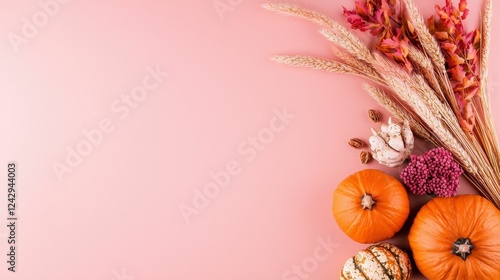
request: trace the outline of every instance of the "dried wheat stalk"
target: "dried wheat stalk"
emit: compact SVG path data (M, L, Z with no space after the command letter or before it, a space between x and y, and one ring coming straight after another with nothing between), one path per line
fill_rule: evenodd
M293 66L297 66L308 67L320 70L345 74L358 74L358 72L352 67L348 65L335 61L327 59L317 57L305 56L275 56L270 58L276 62Z
M368 78L372 80L377 82L382 83L382 80L379 74L374 70L372 66L364 61L356 59L356 58L340 47L332 47L332 51L334 55L346 64L354 68Z
M424 53L414 46L409 46L409 58L417 69L420 71L425 78L427 82L436 93L438 93L438 96L441 101L445 101L446 99L445 95L442 90L440 83L438 79L434 73L434 69L433 64L429 57Z
M416 33L426 54L430 59L434 66L434 70L436 74L436 78L440 83L445 99L450 103L452 108L455 113L459 112L457 103L456 102L450 82L447 76L447 72L445 66L445 59L442 53L439 45L436 39L430 32L422 17L418 11L413 1L411 0L403 0L406 8L406 14L409 20L413 25Z
M357 50L355 54L360 59L366 61L370 61L371 57L371 52L367 46L357 37L351 32L337 22L327 16L305 8L296 5L288 4L272 4L268 3L262 5L265 9L287 15L303 18L318 24L324 27L332 33L336 34L346 42L352 46L352 48Z
M389 98L388 94L381 89L370 85L365 83L363 87L370 95L373 98L380 104L390 113L394 116L401 121L406 120L410 123L410 126L413 132L420 137L426 140L432 141L426 129L411 115L403 108L401 104L395 102L390 98Z
M443 70L446 71L444 68L445 60L438 43L432 34L430 33L428 28L423 19L412 0L403 0L406 8L408 18L415 28L415 32L419 38L425 51L430 58L433 63L438 67L443 67Z
M492 4L492 0L485 0L484 7L482 15L481 28L481 49L480 72L480 77L481 81L485 81L486 82L488 74L488 64L489 50L491 38L491 28L492 10L493 12Z
M493 6L493 0L485 0L482 14L481 29L481 50L480 65L481 97L480 102L475 102L476 110L480 116L491 116L489 84L488 67L489 52L491 37L491 25ZM500 154L497 135L493 122L491 118L483 118L479 117L479 121L480 129L477 131L481 138L481 142L484 146L485 152L489 155L490 161L498 161ZM500 175L500 165L491 164L496 168L496 172Z

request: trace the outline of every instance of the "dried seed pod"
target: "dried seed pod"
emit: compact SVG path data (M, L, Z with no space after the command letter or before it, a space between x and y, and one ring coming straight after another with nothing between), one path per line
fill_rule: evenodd
M360 154L360 160L362 164L367 164L371 162L372 158L372 154L369 152L365 151L361 151Z
M353 147L358 149L363 147L365 146L365 142L362 140L357 138L353 138L349 140L348 144Z
M376 123L377 122L379 122L381 120L382 116L380 112L373 109L369 109L368 111L368 115L371 120Z
M390 167L395 167L401 165L410 155L414 147L414 141L413 134L410 128L409 123L406 119L403 124L403 125L393 122L390 117L388 123L381 126L381 130L378 132L372 128L372 135L369 139L373 158L377 160L380 163Z

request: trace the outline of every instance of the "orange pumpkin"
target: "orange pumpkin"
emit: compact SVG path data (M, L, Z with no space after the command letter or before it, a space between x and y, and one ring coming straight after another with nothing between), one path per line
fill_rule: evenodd
M409 214L409 201L407 193L402 184L395 178L378 170L368 169L357 172L342 181L334 192L333 199L333 213L334 217L342 231L353 240L362 243L375 243L393 237L395 233L401 229Z
M462 195L454 197L446 198L442 197L434 198L421 208L416 217L411 228L408 238L414 257L417 266L424 276L430 279L500 279L500 211L488 200L478 195Z

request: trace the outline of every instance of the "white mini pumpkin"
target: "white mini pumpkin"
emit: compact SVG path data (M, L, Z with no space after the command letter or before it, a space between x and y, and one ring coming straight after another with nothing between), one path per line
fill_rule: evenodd
M381 243L379 244L373 245L361 251L355 256L347 260L340 274L340 280L347 280L356 279L363 280L406 280L410 279L412 271L411 263L408 254L394 245L387 243Z

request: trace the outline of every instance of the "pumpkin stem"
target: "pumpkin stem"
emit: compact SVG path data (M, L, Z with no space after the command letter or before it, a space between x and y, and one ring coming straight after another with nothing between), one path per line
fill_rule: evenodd
M466 260L467 256L471 254L471 250L476 247L470 242L472 241L468 238L458 238L453 244L453 246L452 253L456 255L461 257L464 261Z
M361 200L362 209L365 210L367 209L372 210L372 208L375 203L375 202L370 194L364 194L364 195Z

